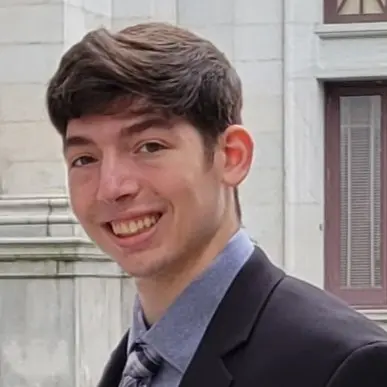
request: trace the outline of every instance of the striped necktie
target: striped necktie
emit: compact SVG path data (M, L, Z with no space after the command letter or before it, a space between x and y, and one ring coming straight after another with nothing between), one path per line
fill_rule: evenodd
M142 387L149 386L152 378L156 375L162 363L162 359L152 348L142 343L136 343L133 347L128 357L123 373L122 379L119 387Z

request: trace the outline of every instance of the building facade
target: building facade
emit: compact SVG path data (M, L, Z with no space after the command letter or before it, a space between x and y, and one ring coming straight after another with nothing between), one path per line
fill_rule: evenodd
M190 29L212 40L233 62L244 83L244 123L253 133L256 145L254 165L241 191L245 227L275 262L289 273L335 293L387 328L387 88L387 0L80 0L0 0L0 385L6 387L95 386L110 350L130 323L130 311L133 294L132 284L114 263L98 251L86 237L71 213L66 194L66 180L59 136L49 124L44 107L45 87L63 52L91 29L102 25L115 29L146 20L167 21Z

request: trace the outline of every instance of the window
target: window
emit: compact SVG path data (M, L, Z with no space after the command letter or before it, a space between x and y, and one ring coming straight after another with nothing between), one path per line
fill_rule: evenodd
M387 84L369 84L363 85L326 85L326 134L325 167L325 275L327 288L353 305L361 307L376 307L387 306L387 129Z
M387 0L324 0L324 23L342 23L365 22L370 22L387 21Z

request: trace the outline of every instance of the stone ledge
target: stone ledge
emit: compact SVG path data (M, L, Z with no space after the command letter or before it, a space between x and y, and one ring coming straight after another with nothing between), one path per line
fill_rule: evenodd
M25 257L22 259L4 259L4 257L0 257L0 279L19 279L32 278L36 279L59 278L75 278L79 277L86 278L123 278L128 277L114 261L110 260L102 260L98 261L92 260L81 260L73 261L57 260L55 257L51 259L38 259L34 260L29 257Z
M27 197L23 196L0 196L0 238L5 237L14 237L18 238L31 237L61 237L80 236L87 239L87 237L77 222L71 210L67 196L60 196L56 197L44 196Z
M358 311L363 314L370 319L376 322L386 324L387 322L387 309L383 309L365 310L361 310L359 309Z
M47 260L74 261L101 261L110 262L110 259L95 246L86 235L73 214L71 210L67 196L36 196L32 197L26 196L8 196L2 195L0 199L0 262L20 260L32 261Z
M0 261L13 259L36 260L58 259L67 261L82 260L94 260L111 261L108 257L95 247L93 243L88 240L78 237L50 237L12 238L0 237Z
M334 39L357 38L380 37L387 37L387 22L378 22L376 23L349 23L327 24L320 24L316 25L315 32L321 39Z

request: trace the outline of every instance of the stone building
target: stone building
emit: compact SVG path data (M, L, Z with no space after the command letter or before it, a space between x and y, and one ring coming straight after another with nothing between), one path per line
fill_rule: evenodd
M0 0L0 385L5 387L94 386L110 350L128 325L133 291L131 283L114 264L91 244L75 221L68 206L60 139L48 122L44 108L45 86L62 53L91 29L102 25L115 29L146 20L168 21L193 30L215 42L234 63L244 83L244 123L254 134L257 147L253 170L242 190L244 222L250 233L265 249L274 261L288 272L338 294L381 324L387 324L387 85L387 9L386 0L51 0Z

